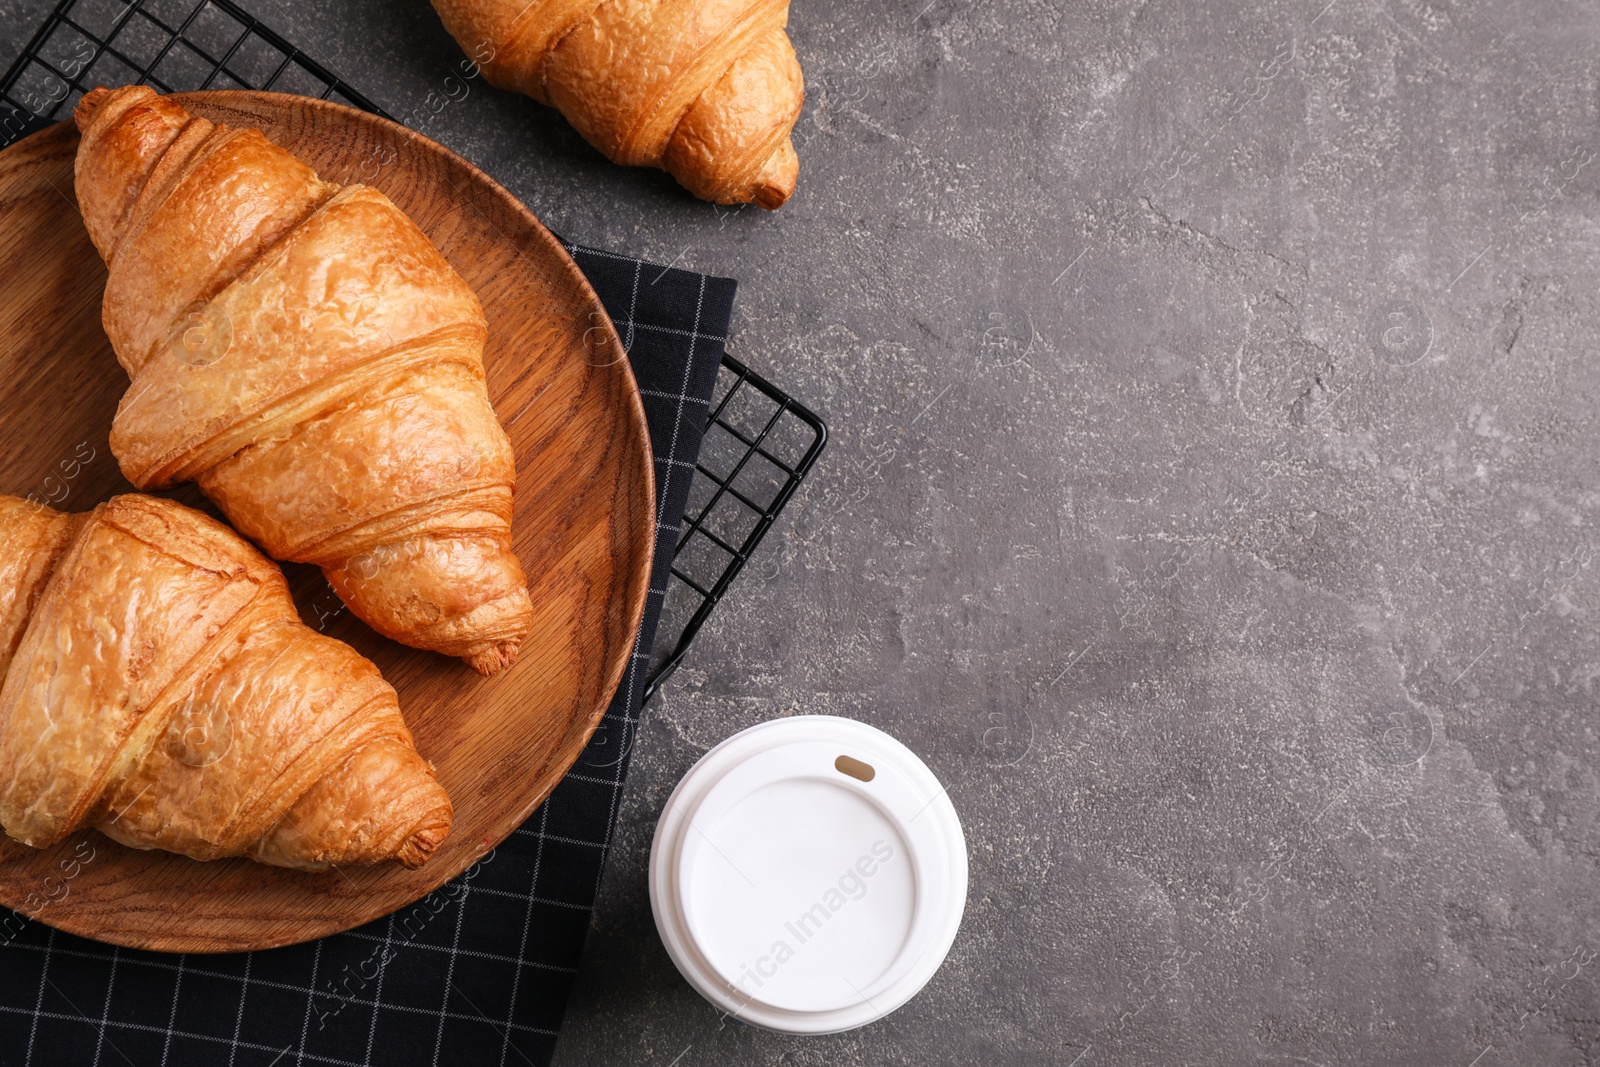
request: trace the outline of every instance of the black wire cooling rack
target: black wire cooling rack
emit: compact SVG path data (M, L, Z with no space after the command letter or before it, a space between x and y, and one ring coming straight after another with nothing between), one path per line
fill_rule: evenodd
M810 470L827 442L827 427L819 417L732 356L724 355L682 528L673 561L660 633L678 633L670 642L659 639L642 700L649 701L662 681L677 668L693 640Z
M0 82L0 148L69 114L88 86L143 83L164 92L228 89L272 90L333 100L390 118L382 108L229 0L61 0ZM724 356L678 546L644 698L647 702L682 661L692 642L809 472L826 444L827 428L818 416L732 356Z

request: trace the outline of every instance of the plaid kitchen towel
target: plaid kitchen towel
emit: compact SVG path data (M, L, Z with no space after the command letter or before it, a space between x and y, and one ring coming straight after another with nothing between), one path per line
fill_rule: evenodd
M114 948L26 922L11 938L18 916L0 907L0 1066L79 1065L286 1067L291 1064L377 1065L546 1064L550 1061L589 922L626 773L652 643L726 337L736 282L568 245L616 324L641 389L655 457L658 528L651 589L631 666L611 706L578 763L531 819L478 865L413 907L353 931L314 943L251 954L174 956Z

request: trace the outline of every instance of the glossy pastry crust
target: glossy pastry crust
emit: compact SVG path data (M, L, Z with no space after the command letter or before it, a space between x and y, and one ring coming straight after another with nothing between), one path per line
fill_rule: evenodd
M482 359L487 327L477 297L411 220L376 189L329 184L258 131L215 125L143 86L90 92L76 107L81 136L75 183L86 226L109 268L102 322L132 383L117 412L110 443L125 475L140 489L196 480L239 530L276 558L318 564L357 616L396 641L461 657L486 675L511 665L532 625L532 607L510 534L515 466L510 444L489 402Z
M775 210L793 194L799 163L790 135L804 100L803 75L787 34L788 0L433 0L446 27L492 83L555 106L591 144L615 162L665 168L696 196L720 203L752 203Z
M399 860L411 868L423 864L450 832L450 799L412 743L394 692L372 664L343 643L316 633L300 622L279 569L229 529L200 513L163 499L125 494L83 515L65 515L12 496L0 499L0 653L8 650L0 692L0 829L16 842L41 848L90 826L131 847L171 851L202 860L239 855L279 866L313 869Z

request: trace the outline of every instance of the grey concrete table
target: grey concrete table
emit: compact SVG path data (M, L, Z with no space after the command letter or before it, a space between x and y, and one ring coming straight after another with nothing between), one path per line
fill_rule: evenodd
M1326 1064L1559 1065L1600 1062L1600 767L1597 762L1600 446L1595 437L1600 331L1600 8L1575 0L1181 0L862 3L796 0L790 29L808 76L798 194L776 215L692 202L663 175L609 166L553 114L513 96L477 90L429 127L572 239L742 279L733 352L815 404L836 430L831 452L679 674L648 711L559 1064ZM644 882L653 821L676 779L706 747L745 725L798 711L853 715L903 738L947 781L970 838L972 882L966 922L946 965L922 995L884 1022L833 1038L793 1039L723 1024L675 973L653 930ZM437 89L459 56L425 3L244 1L398 115ZM2 0L0 30L8 61L49 0Z

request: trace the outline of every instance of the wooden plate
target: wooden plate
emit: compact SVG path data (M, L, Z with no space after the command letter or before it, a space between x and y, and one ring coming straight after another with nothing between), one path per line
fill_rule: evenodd
M465 870L526 819L576 761L624 674L645 602L654 537L654 492L648 434L637 386L615 330L596 296L563 248L518 201L464 159L394 123L332 103L257 92L202 92L178 97L190 110L220 123L258 128L332 180L378 187L414 219L478 293L490 323L486 363L491 397L519 461L514 536L536 606L537 625L515 668L484 680L455 659L403 647L376 635L346 610L314 567L286 566L304 619L371 658L395 688L422 755L433 761L456 806L454 833L424 868L410 873L394 863L308 875L237 860L202 863L167 854L124 849L92 831L0 863L0 902L65 931L130 947L191 952L254 950L299 942L347 930L410 904ZM130 487L106 444L113 416L128 383L99 322L105 270L78 216L72 187L77 130L64 122L0 153L0 492L51 500L61 509L78 512ZM191 486L170 495L217 514Z

